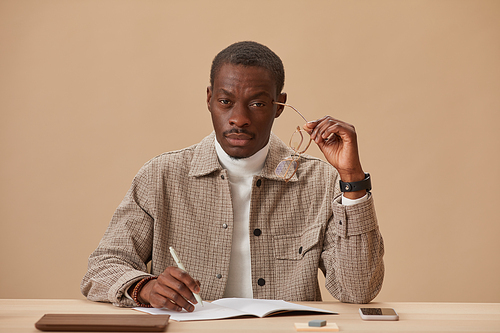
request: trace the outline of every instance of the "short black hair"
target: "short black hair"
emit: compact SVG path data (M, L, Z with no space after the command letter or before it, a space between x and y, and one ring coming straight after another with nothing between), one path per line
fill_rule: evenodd
M270 72L276 84L278 94L283 91L285 77L283 64L280 58L271 50L267 46L251 41L243 41L232 44L218 53L213 60L210 73L210 83L213 88L215 78L222 66L226 64L249 66L255 66L264 68Z

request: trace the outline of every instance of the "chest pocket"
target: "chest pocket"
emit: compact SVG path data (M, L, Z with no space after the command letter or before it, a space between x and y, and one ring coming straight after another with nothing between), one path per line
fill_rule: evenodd
M305 254L319 242L321 230L321 225L315 225L304 230L301 234L293 235L282 235L274 236L274 248L275 258L281 260L299 260L303 258Z

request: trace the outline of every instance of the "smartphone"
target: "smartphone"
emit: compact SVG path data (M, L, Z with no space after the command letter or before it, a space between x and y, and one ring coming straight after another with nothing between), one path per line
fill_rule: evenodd
M359 310L361 318L364 320L390 320L395 321L399 320L399 316L393 308L360 308Z

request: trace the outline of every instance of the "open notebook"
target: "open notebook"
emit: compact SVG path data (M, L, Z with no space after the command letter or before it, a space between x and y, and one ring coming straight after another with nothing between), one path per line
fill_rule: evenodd
M331 314L337 314L335 312L278 300L255 299L241 298L224 298L210 302L203 302L203 306L196 303L194 312L188 312L184 310L181 312L171 311L163 309L138 307L134 309L152 314L168 314L172 320L181 321L208 320L230 318L244 316L266 317L275 314L287 312L309 312Z

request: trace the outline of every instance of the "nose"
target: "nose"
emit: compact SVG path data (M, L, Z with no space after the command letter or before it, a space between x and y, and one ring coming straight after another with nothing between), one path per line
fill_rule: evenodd
M231 126L240 127L245 127L250 125L251 121L249 116L250 110L246 107L240 103L238 103L232 108L231 113L229 119L229 123Z

